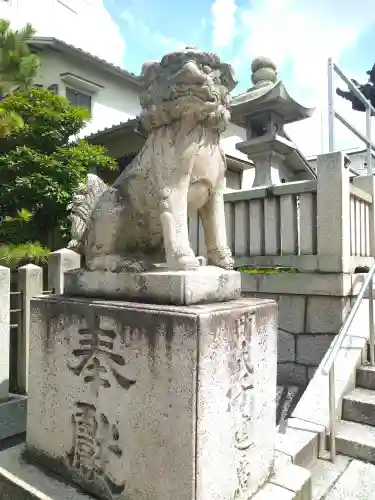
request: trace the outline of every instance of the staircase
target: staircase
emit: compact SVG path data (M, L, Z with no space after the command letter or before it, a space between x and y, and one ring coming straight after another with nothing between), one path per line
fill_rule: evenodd
M344 397L342 408L342 419L338 426L336 440L338 453L350 456L368 462L375 463L375 367L363 365L357 369L356 378L356 387Z

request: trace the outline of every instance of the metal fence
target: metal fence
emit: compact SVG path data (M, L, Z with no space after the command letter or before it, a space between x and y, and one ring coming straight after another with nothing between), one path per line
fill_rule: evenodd
M335 119L337 119L360 140L366 145L366 151L367 170L369 174L372 174L372 151L375 151L375 146L372 142L371 135L371 119L372 115L375 115L375 109L360 91L356 85L349 79L333 61L331 57L328 61L328 125L329 147L329 152L335 151ZM341 114L336 111L334 106L335 100L334 77L335 73L341 78L352 92L363 104L366 110L366 131L365 135L363 134L347 121Z

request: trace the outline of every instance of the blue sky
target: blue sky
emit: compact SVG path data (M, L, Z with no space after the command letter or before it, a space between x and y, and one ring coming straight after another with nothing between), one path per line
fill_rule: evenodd
M113 17L118 23L126 43L125 67L138 74L142 64L146 60L160 59L167 52L173 50L180 45L193 44L200 48L215 51L213 40L212 0L197 0L178 2L167 0L159 0L153 8L151 0L133 0L127 1L105 0L105 5ZM234 53L234 47L222 47L219 54L230 59Z
M289 131L298 145L307 155L321 152L327 148L327 59L332 56L347 75L364 82L368 79L365 73L375 61L375 0L362 0L355 2L348 0L167 0L103 0L105 7L117 25L125 42L125 53L122 63L125 68L139 74L143 61L160 59L166 52L173 51L187 44L194 44L200 48L216 52L226 61L234 65L239 83L233 94L240 93L251 86L251 60L260 55L271 57L277 63L279 76L284 82L291 96L304 105L317 108L313 118L291 126ZM363 131L365 122L362 114L352 112L349 104L337 99L337 109L353 124ZM337 144L343 148L358 146L357 140L338 123L337 130ZM345 86L338 80L337 85Z
M239 84L235 92L245 90L250 84L250 65L252 57L259 55L256 51L259 45L256 40L253 48L249 43L254 29L250 17L262 16L261 23L267 25L267 15L271 26L275 21L273 17L280 16L280 23L288 22L288 17L294 6L298 4L297 0L291 1L275 0L271 1L231 0L184 0L180 1L164 0L104 0L104 5L119 26L122 35L126 42L126 51L123 64L129 70L139 74L142 62L152 59L159 59L165 53L185 44L195 44L200 48L215 51L224 59L234 63L238 74ZM330 0L336 7L327 9L322 2L304 1L305 9L299 8L297 12L307 24L306 31L319 29L319 18L331 14L333 23L332 39L337 31L353 24L352 43L343 42L342 49L338 51L334 40L328 40L332 45L332 52L340 52L338 59L347 72L363 75L375 60L375 54L371 48L375 46L375 26L373 22L366 22L367 15L364 9L351 8L342 9L342 0ZM275 33L274 41L266 43L266 47L273 44L285 50L279 72L283 80L294 86L293 75L296 53L300 54L304 48L309 52L312 45L320 42L308 35L302 41L295 40L296 50L288 52L290 40L278 38L279 33ZM223 43L217 43L220 35L215 34L215 27L221 14L229 25L233 15L233 28L222 29L221 32L230 31L227 36L222 35ZM352 23L351 15L364 18L362 23ZM285 5L277 13L273 7L276 3ZM375 18L375 3L371 8ZM220 14L215 16L215 4ZM268 38L270 34L267 29L264 36ZM285 37L289 29L282 30ZM294 28L290 26L290 38ZM315 32L315 38L319 37L319 32ZM322 56L322 65L326 62ZM307 77L313 79L313 74ZM251 24L246 24L247 19ZM303 17L305 11L307 16Z
M364 83L367 78L365 73L375 61L375 0L256 0L49 0L42 15L38 6L42 0L19 0L12 2L0 2L0 16L12 20L12 25L20 27L31 21L40 36L54 36L138 74L144 61L159 60L166 53L179 49L188 44L193 44L202 49L216 52L224 61L233 64L239 83L232 93L238 94L251 86L251 60L259 55L270 57L276 63L279 75L291 97L307 107L315 107L314 117L287 127L291 137L306 156L328 150L327 122L327 59L332 56L347 76ZM365 127L365 115L351 111L350 103L336 98L336 109L353 125L363 131ZM338 124L336 130L337 148L344 149L359 145L354 136Z
M37 7L41 0L17 0L17 2L0 2L0 15L21 26L30 21L41 36L54 36L138 74L144 61L159 60L165 53L177 50L188 44L193 44L203 49L215 52L234 66L239 83L233 92L234 96L251 86L251 60L260 55L270 57L277 65L279 74L292 98L306 106L316 108L313 118L288 126L288 133L306 156L328 150L327 122L327 59L332 56L347 76L364 83L367 78L365 73L375 61L375 0L256 0L49 0L42 15ZM350 123L363 131L365 127L364 114L353 112L349 103L337 98L335 107ZM344 149L359 145L354 136L338 124L336 130L337 148Z

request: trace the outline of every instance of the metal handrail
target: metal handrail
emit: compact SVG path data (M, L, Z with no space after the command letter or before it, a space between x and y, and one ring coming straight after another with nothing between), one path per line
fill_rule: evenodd
M335 377L334 366L338 354L346 337L361 304L367 289L369 289L369 336L370 358L371 366L375 366L374 341L374 301L373 291L375 268L375 261L371 267L363 283L352 308L351 309L340 330L333 343L333 345L327 353L323 362L322 374L329 376L329 404L330 448L330 457L334 463L336 456L336 413L335 390Z
M375 116L375 109L369 100L362 94L357 86L348 78L345 75L337 65L333 62L332 58L329 58L328 63L328 124L329 146L329 152L333 152L335 148L335 143L334 120L336 118L365 144L367 149L367 170L370 175L372 172L372 151L375 151L375 145L372 144L371 135L371 117L373 113ZM334 97L333 76L334 72L339 76L358 99L364 104L366 111L366 135L364 135L348 122L342 115L335 111L334 106Z

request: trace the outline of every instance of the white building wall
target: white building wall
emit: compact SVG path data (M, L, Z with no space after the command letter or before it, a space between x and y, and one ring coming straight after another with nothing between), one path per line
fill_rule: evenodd
M37 36L50 37L55 37L115 64L120 66L124 65L125 43L118 25L111 17L102 0L0 0L0 17L9 20L13 29L19 29L29 22L37 31Z
M60 79L60 74L68 72L103 86L103 89L92 95L92 120L80 135L82 137L111 126L116 125L138 115L141 109L137 89L131 87L125 80L92 67L88 63L84 64L60 52L56 52L46 48L39 55L41 59L41 70L36 82L46 87L57 83L59 87L59 95L66 95L66 84ZM241 159L247 161L247 156L237 150L234 145L247 139L245 129L231 123L222 137L222 143L225 153ZM253 179L246 181L247 188L251 186ZM250 178L254 175L251 171Z
M247 156L236 149L235 144L246 140L246 133L245 129L234 124L230 123L227 129L222 136L221 143L226 153L240 159L247 161Z
M123 66L125 44L117 25L110 17L101 0L0 0L0 18L10 19L12 29L19 28L30 22L37 31L37 36L54 37L117 65ZM44 50L42 54L42 71L36 83L46 86L57 83L60 95L65 95L65 85L60 79L60 73L70 72L104 86L105 88L92 97L92 120L80 135L84 136L127 120L136 116L140 110L139 100L136 91L127 86L123 80L90 67L67 57L60 53ZM222 140L223 148L226 153L246 161L247 157L234 148L236 143L244 141L246 137L245 130L231 123ZM247 172L245 177L253 177L253 172ZM252 182L249 178L246 183L249 188ZM100 24L100 33L96 30Z
M120 123L136 116L140 111L139 99L137 90L132 88L124 79L97 69L88 64L69 57L62 53L53 51L49 49L45 49L39 54L41 59L41 69L38 77L36 83L47 87L53 84L57 84L59 88L59 95L66 96L66 84L61 80L60 75L67 72L105 87L91 95L92 99L92 119L82 131L80 135L82 137L103 129ZM75 88L72 84L68 86ZM77 90L81 91L78 87Z

